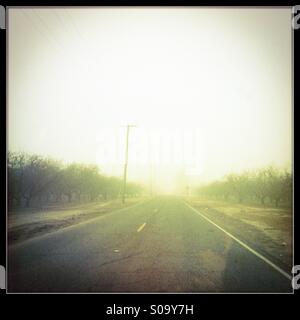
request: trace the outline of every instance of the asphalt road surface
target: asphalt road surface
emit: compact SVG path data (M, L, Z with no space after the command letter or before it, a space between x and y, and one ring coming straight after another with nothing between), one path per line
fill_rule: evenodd
M14 292L292 292L291 282L284 274L246 248L219 228L200 215L182 200L174 197L159 197L131 207L116 211L90 221L54 232L10 247L8 251L8 292Z

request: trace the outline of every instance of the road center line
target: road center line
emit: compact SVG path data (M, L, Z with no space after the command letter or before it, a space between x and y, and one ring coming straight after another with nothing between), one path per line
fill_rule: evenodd
M143 231L141 230L145 227L146 223L144 223L137 229L137 232Z
M191 206L186 202L184 201L185 204L192 210L206 220L222 231L227 235L237 242L246 249L256 256L262 260L274 269L290 280L292 279L292 276L276 265L268 259L250 247L242 241L237 238L227 231L215 223L196 209Z

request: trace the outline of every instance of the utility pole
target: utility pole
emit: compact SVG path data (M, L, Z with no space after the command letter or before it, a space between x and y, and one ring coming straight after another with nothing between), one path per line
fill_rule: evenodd
M128 155L129 137L129 132L131 127L136 127L133 125L127 125L126 137L126 141L125 158L124 168L123 185L122 202L124 205L125 201L126 187L127 173L128 159Z
M150 185L150 195L152 198L153 194L153 166L152 151L152 147L150 138L148 135L148 159L150 166L150 175L149 179Z

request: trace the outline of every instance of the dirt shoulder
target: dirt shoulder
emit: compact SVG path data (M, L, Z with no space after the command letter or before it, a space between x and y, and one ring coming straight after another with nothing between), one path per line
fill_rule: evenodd
M122 208L133 205L144 200L141 198L131 198L126 200L125 204L121 204L121 200L115 200L104 202L97 202L73 205L56 206L40 209L42 208L31 208L14 211L8 213L8 244L11 245L48 233L95 218Z
M291 272L293 251L292 244L293 233L292 214L291 209L262 207L250 206L220 201L202 200L194 198L190 198L185 200L192 206L208 217L213 221L265 256L288 272Z

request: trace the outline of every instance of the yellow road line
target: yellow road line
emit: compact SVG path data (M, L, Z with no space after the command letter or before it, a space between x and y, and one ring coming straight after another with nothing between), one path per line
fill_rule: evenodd
M137 230L137 232L139 232L145 227L146 223L143 223Z
M250 247L242 241L237 238L227 231L215 223L207 217L201 213L196 209L191 206L186 202L184 203L192 210L209 222L222 231L227 235L237 242L246 249L256 256L262 260L274 269L290 280L292 279L292 276L276 265L268 259Z

